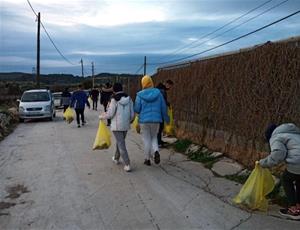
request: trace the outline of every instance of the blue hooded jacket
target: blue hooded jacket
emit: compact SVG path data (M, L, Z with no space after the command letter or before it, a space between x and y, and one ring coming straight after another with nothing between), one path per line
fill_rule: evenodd
M87 104L89 107L90 105L88 101L88 98L86 94L83 90L77 90L79 91L75 91L72 96L71 101L71 107L77 109L83 109L85 108L85 104Z
M169 118L167 114L167 109L165 101L159 89L153 88L147 88L137 93L137 95L134 107L134 111L139 114L139 123L160 123L165 122L169 123Z

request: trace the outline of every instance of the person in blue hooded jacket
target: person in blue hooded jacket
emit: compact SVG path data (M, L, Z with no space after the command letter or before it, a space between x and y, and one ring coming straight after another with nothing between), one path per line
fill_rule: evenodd
M159 130L159 126L162 121L169 122L169 118L167 114L167 108L166 103L159 89L155 88L152 80L150 76L145 75L141 80L143 90L137 93L136 99L134 107L134 111L139 115L139 122L141 130L141 134L143 139L144 145L145 159L144 164L149 166L151 165L150 158L154 156L154 162L159 165L160 161L160 158L157 137Z
M86 94L83 90L82 85L79 85L78 88L73 94L71 98L71 108L74 108L76 113L78 128L80 128L80 115L81 117L82 124L83 126L86 122L85 121L84 115L85 103L90 109L90 104L89 104L87 95Z

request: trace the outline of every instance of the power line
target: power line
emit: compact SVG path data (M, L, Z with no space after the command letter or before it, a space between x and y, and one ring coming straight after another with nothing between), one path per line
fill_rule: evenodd
M55 44L51 37L50 36L42 22L41 23L41 24L43 28L49 39L53 45L54 47L63 59L68 62L68 63L72 65L77 65L73 63L66 58L61 52Z
M75 66L77 65L73 63L66 58L58 48L56 45L48 32L42 22L41 23L41 24L48 38L56 50L63 59L70 64ZM35 15L36 17L37 15L37 14L34 9L29 0L27 0L28 3L31 9Z
M271 26L289 18L300 13L300 10L297 11L284 17L266 25L255 30L240 36L236 38L221 44L211 48L198 53L193 54L185 57L173 60L167 62L159 63L151 63L151 65L157 65L170 63L175 62L173 63L178 62L189 58L194 57L199 55L213 50L231 43L233 42L241 39L255 33Z
M176 50L170 54L165 56L166 57L162 57L162 59L166 59L165 58L175 54L179 52L180 51L184 50L188 47L196 43L200 40L209 36L224 28L233 23L244 17L249 14L262 7L270 2L274 1L273 0L269 0L265 2L250 10L244 14L230 21L224 25L220 27L215 30L204 35L197 40L190 43Z
M29 0L27 0L27 2L29 5L31 9L35 15L36 17L37 15L37 14L31 4Z
M144 62L138 69L135 73L136 74L138 74L144 67Z
M286 0L284 1L283 1L270 8L269 8L266 10L256 15L241 23L215 36L205 41L204 41L197 45L189 48L190 49L192 49L200 46L210 41L227 33L241 26L242 25L243 25L264 14L280 6L290 0Z

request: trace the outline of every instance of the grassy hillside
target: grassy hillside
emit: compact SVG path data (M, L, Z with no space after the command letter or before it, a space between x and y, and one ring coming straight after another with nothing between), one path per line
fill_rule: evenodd
M41 75L40 80L41 85L51 86L56 85L66 85L70 84L72 85L85 82L86 81L91 81L92 78L89 76L84 78L70 74L50 74L46 75ZM28 83L32 83L34 84L36 80L34 75L28 73L12 72L10 73L0 73L0 82ZM123 74L105 73L102 73L95 75L95 83L98 84L102 84L108 81L110 82L114 82L125 78L132 77L137 77L140 75Z
M22 94L23 91L36 88L36 80L34 75L28 73L14 72L9 73L0 73L0 93L1 91L0 100L0 104L4 102L10 98L10 96L18 96ZM79 83L83 84L84 88L88 89L92 88L92 77L89 76L84 78L76 76L69 74L50 74L46 75L41 75L40 80L40 88L44 88L48 87L54 92L64 91L62 90L66 87L68 87L72 90L76 89ZM138 75L124 74L104 73L100 73L95 76L94 82L96 87L98 87L102 84L109 82L112 84L115 82L122 82L123 84L127 84L129 78L141 77ZM13 101L15 97L12 97Z
M41 80L41 84L51 85L58 84L56 85L63 84L72 84L81 82L83 79L82 77L74 76L70 74L49 74L47 75L41 75L40 82ZM11 72L13 73L0 73L0 81L13 82L35 82L35 76L31 74L27 73Z

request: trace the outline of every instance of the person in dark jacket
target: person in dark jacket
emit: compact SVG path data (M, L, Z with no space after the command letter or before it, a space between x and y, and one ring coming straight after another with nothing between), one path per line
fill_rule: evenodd
M286 164L286 169L283 173L281 177L281 182L283 186L288 202L288 208L284 209L280 209L279 213L282 215L291 219L300 220L300 128L292 123L286 123L278 126L274 124L269 125L265 133L265 139L269 142L270 146L271 152L266 158L262 159L258 162L263 168L269 168L277 165L283 162Z
M170 106L170 104L167 99L167 90L170 90L173 86L174 85L173 81L169 80L167 80L165 84L161 83L160 83L155 87L158 89L159 89L164 99L167 106ZM160 123L158 135L157 134L158 143L159 147L164 147L166 143L162 139L162 134L164 127L164 121Z
M61 97L63 108L64 113L69 106L70 106L71 98L71 93L70 93L68 88L65 88L65 89L62 94L61 96L62 98Z
M93 102L93 110L96 110L97 112L97 107L99 95L99 90L95 88L94 87L90 94Z
M81 116L82 125L84 126L86 122L85 121L84 115L85 103L90 109L90 104L89 104L87 95L83 90L82 85L79 85L77 90L73 93L71 100L71 107L75 109L76 115L77 120L78 128L80 128L80 118Z
M113 94L113 90L111 84L107 82L104 87L101 88L101 95L100 102L103 106L104 107L104 111L107 112L107 109L111 98ZM109 118L107 121L107 125L110 126L111 122L111 121Z

